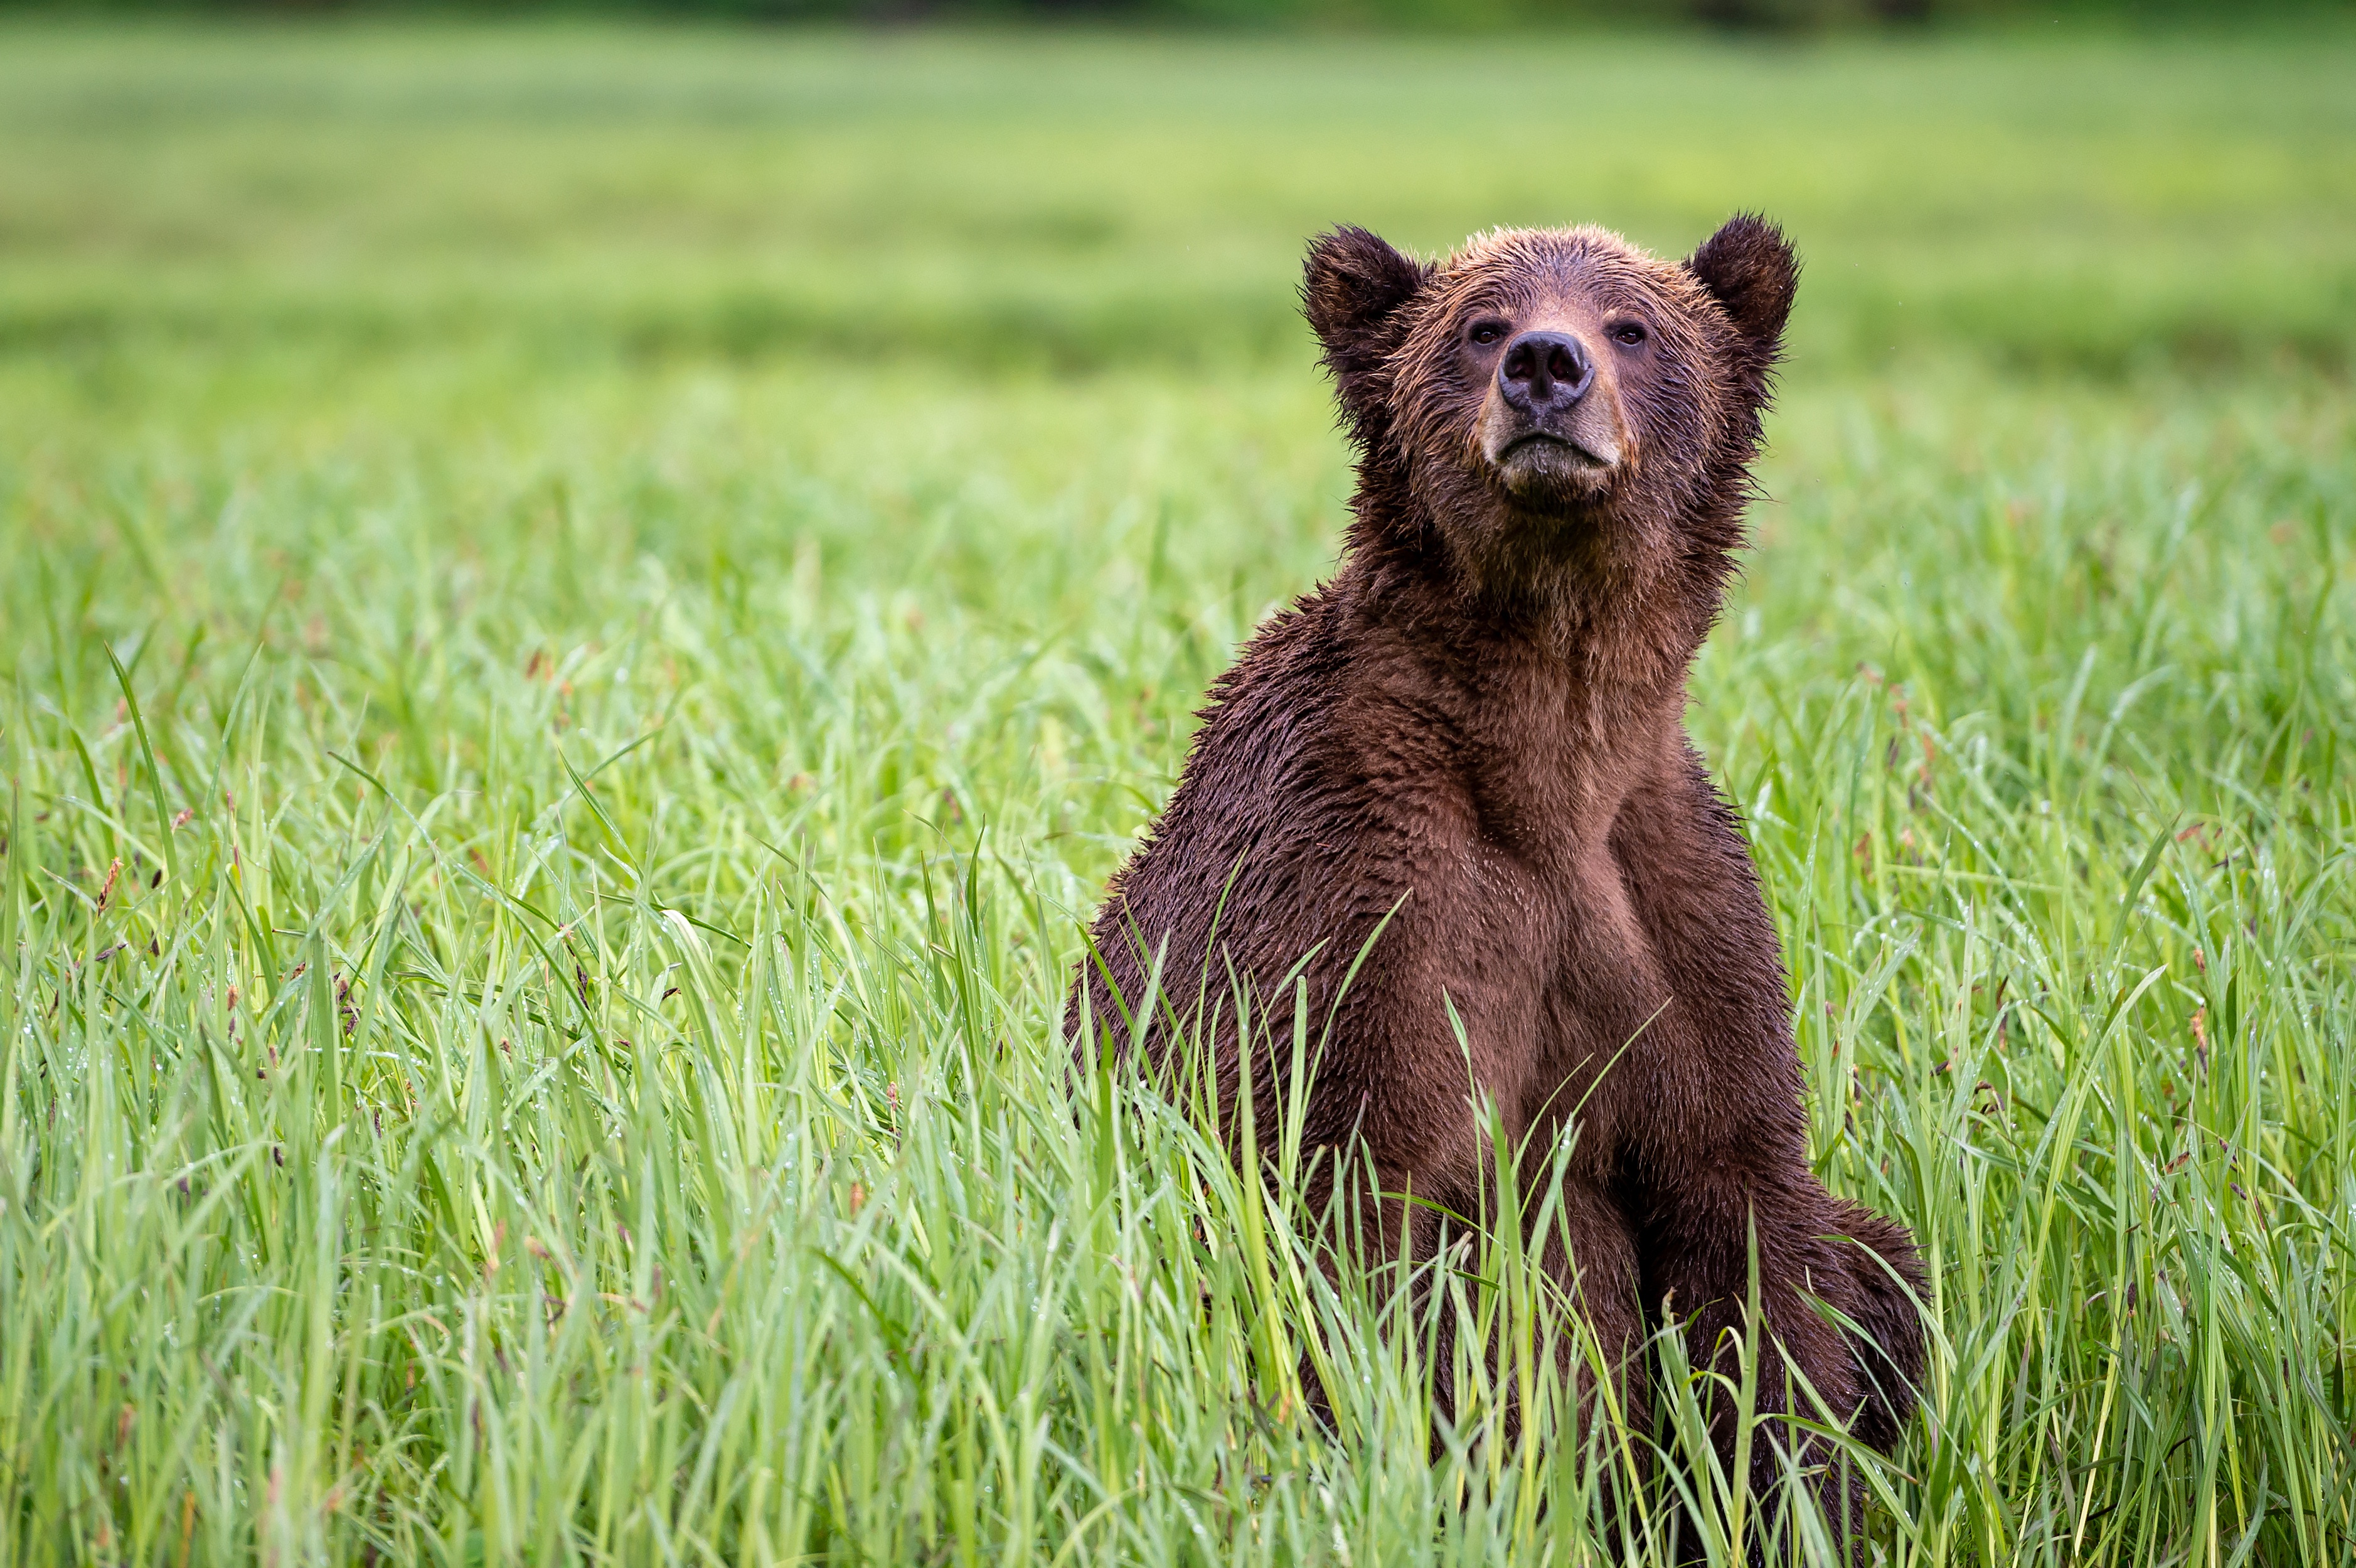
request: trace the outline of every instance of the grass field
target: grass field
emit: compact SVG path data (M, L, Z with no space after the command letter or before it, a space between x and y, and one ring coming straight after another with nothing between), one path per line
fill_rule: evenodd
M80 31L0 32L0 1563L1575 1563L1594 1558L1581 1488L1612 1464L1475 1397L1437 1462L1414 1337L1308 1266L1290 1195L1239 1183L1186 1122L1126 1085L1066 1090L1055 1023L1077 920L1175 776L1199 693L1260 616L1330 564L1347 467L1289 294L1303 235L1345 219L1430 249L1496 221L1594 220L1683 249L1738 206L1785 220L1809 263L1749 574L1698 671L1693 725L1748 823L1790 957L1821 1173L1913 1226L1933 1267L1934 1369L1906 1447L1872 1471L1874 1552L1890 1563L2341 1563L2356 1557L2356 34L2161 41L2043 37L1745 46L1671 39L1408 42L384 28ZM1516 1337L1547 1327L1515 1258L1473 1266L1455 1300ZM1328 1432L1290 1397L1302 1345L1347 1364Z

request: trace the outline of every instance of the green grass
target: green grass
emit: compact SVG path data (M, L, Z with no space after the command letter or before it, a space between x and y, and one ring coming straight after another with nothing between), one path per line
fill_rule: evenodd
M596 31L55 31L0 33L0 1562L1577 1563L1594 1456L1479 1399L1436 1463L1416 1340L1393 1304L1323 1288L1287 1195L1238 1183L1184 1120L1122 1084L1068 1095L1055 1023L1078 918L1174 778L1199 693L1261 614L1331 562L1346 463L1287 296L1303 234L1350 219L1429 248L1494 221L1597 218L1667 249L1747 205L1789 221L1810 263L1748 576L1697 673L1693 724L1748 822L1789 952L1823 1176L1912 1224L1933 1266L1936 1350L1922 1416L1875 1481L1874 1549L1892 1563L2342 1563L2356 1555L2356 622L2354 38L1719 47L1664 39L1411 44ZM1511 1252L1477 1262L1461 1301L1533 1345L1550 1325ZM1303 1345L1353 1369L1328 1434L1288 1398Z

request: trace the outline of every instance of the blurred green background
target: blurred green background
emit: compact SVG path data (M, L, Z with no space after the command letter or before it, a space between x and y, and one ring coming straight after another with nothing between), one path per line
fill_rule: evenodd
M2104 26L2221 24L2243 28L2258 20L2311 21L2346 14L2348 0L2250 0L2226 6L2211 0L0 0L0 7L91 14L451 16L637 16L762 22L851 21L886 25L949 20L1062 24L1090 20L1155 26L1242 27L1270 30L1398 28L1446 32L1485 31L1536 27L1677 27L1696 24L1744 30L1784 32L1885 26L2089 23Z
M1799 365L1879 373L1893 351L1957 349L2003 366L2106 375L2160 362L2197 370L2292 360L2344 369L2356 319L2356 38L1833 37L1806 41L1600 35L1440 39L669 30L579 26L489 30L358 24L307 28L8 30L0 55L0 351L102 373L160 349L183 364L392 360L456 349L630 365L807 354L921 360L959 373L1302 362L1291 291L1305 235L1349 220L1429 252L1490 224L1601 221L1664 251L1688 248L1735 207L1762 209L1788 225L1809 266L1794 331Z
M2246 37L2087 32L1265 37L1067 31L809 30L561 22L501 27L358 19L212 25L155 20L0 27L0 478L46 569L91 585L121 569L118 527L193 612L174 552L199 530L236 526L200 588L231 623L259 613L272 563L344 560L320 519L404 507L419 549L501 552L546 571L555 491L571 497L582 585L652 560L777 574L818 548L831 583L862 583L1045 624L1126 593L1152 559L1165 585L1232 581L1241 618L1320 568L1346 474L1294 293L1305 236L1346 220L1433 252L1489 224L1597 221L1681 254L1737 208L1772 214L1804 255L1783 418L1928 422L1948 481L1981 467L1998 426L2074 428L2052 399L2132 426L2250 393L2337 407L2356 324L2356 30ZM1768 479L1794 497L1824 478L1825 439L1773 443ZM531 607L593 625L612 608L586 585ZM142 622L136 606L86 587L91 613L120 634ZM18 614L49 614L60 597L22 577ZM2204 460L2177 443L2165 459L2195 479Z

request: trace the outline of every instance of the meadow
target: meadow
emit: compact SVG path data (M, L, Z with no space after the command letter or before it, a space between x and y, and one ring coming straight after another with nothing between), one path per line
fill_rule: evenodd
M2337 1564L2356 1558L2356 787L2355 34L1382 39L323 25L0 27L0 1563L1568 1563L1647 1560L1659 1537L1596 1529L1602 1487L1647 1443L1652 1506L1683 1477L1713 1561L1738 1561L1741 1508L1689 1439L1702 1387L1614 1449L1570 1433L1528 1263L1504 1241L1451 1282L1443 1305L1510 1348L1432 1446L1429 1369L1405 1304L1325 1282L1288 1174L1240 1181L1190 1120L1114 1072L1073 1082L1057 1025L1079 920L1173 781L1203 690L1260 618L1331 567L1348 463L1290 295L1304 236L1346 220L1431 252L1493 223L1597 220L1679 253L1739 207L1786 222L1807 263L1746 576L1697 672L1692 725L1746 822L1788 953L1820 1173L1913 1227L1932 1267L1933 1367L1904 1447L1870 1459L1869 1562ZM1835 1560L1803 1512L1776 1539L1779 1560ZM1301 1355L1326 1358L1331 1425L1302 1412Z

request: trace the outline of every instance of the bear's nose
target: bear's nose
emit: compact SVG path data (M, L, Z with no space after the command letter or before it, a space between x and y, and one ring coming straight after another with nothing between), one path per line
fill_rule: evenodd
M1578 339L1563 332L1528 331L1512 340L1500 362L1497 378L1500 390L1509 405L1536 414L1570 406L1583 395L1594 381L1594 365Z

